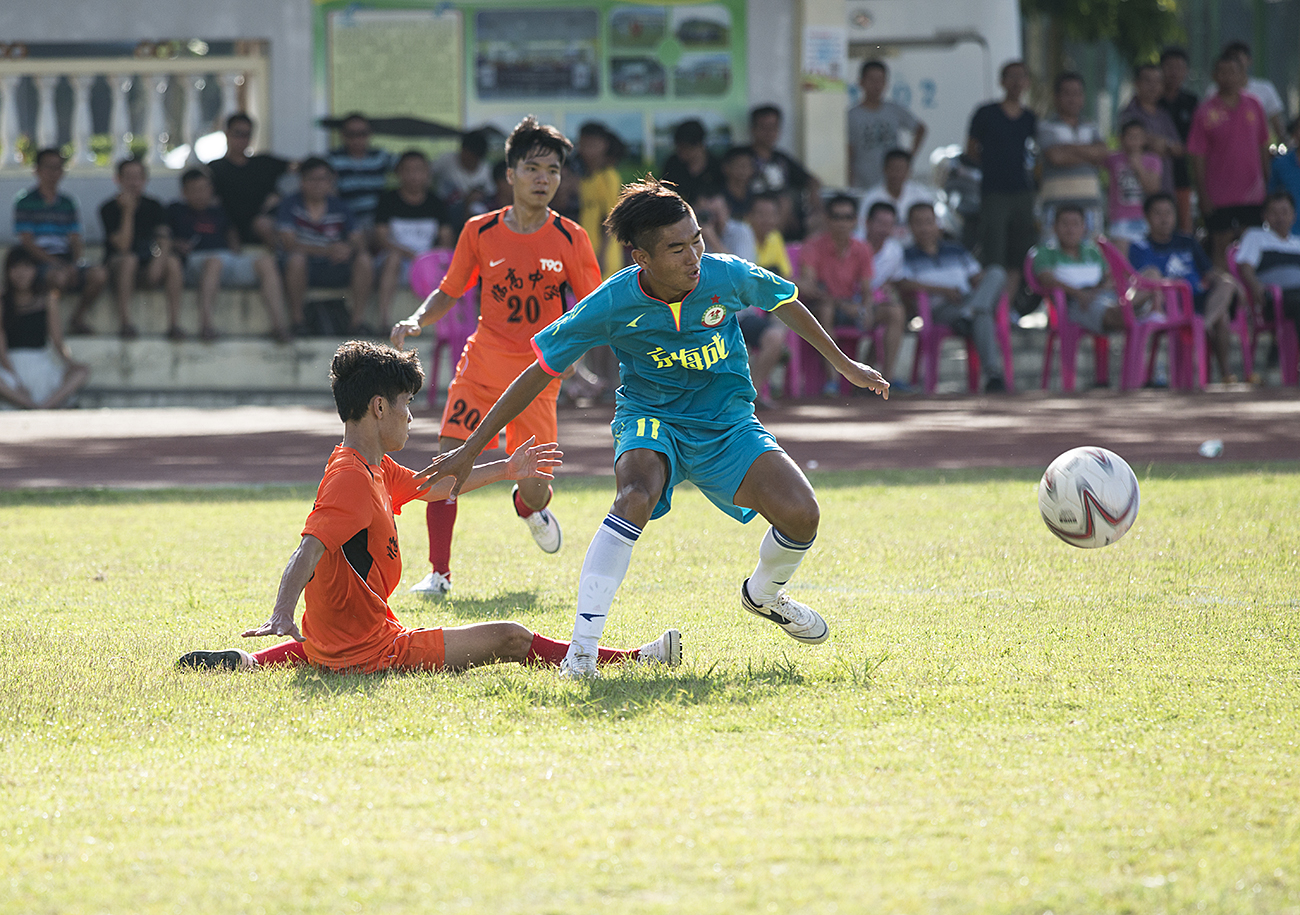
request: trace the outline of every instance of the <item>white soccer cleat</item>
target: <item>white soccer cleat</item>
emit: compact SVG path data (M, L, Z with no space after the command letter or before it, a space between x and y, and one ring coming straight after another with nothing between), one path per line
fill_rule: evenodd
M561 663L559 670L559 678L568 680L589 679L596 679L600 677L596 655L576 654L567 655Z
M561 528L554 516L548 509L543 508L522 519L528 527L534 539L542 550L550 555L559 551L563 541ZM512 501L518 489L516 485L512 491Z
M818 644L828 639L829 627L823 618L809 607L788 597L784 590L779 591L776 597L767 604L759 605L752 600L747 589L748 578L742 585L742 607L747 611L773 622L795 640L808 644Z
M670 667L678 667L681 663L681 635L678 629L668 629L657 639L641 647L638 651L638 659L640 663L660 664Z
M432 599L445 597L451 589L451 582L448 576L438 572L430 572L426 577L409 589L410 593L414 593L426 599Z

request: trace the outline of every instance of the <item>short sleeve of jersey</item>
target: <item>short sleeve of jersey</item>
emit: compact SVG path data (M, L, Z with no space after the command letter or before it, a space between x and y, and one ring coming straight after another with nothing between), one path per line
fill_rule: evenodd
M756 265L737 258L725 258L739 298L746 305L752 305L769 312L784 304L794 300L798 297L798 288L795 283Z
M1149 266L1163 267L1148 244L1144 242L1135 242L1129 246L1128 259L1131 265L1135 270L1139 271Z
M442 292L454 298L459 298L477 280L479 273L479 262L478 239L480 227L479 219L470 221L461 232L454 251L451 264L439 287Z
M327 473L319 487L316 500L305 524L302 535L316 537L329 550L339 549L360 531L367 528L372 521L373 501L370 494L371 481L366 470L358 466L327 467Z
M579 303L576 307L532 337L532 347L542 368L556 377L592 347L605 344L609 339L610 284L614 278Z
M400 515L402 506L416 498L419 484L415 479L415 472L395 461L391 457L385 456L382 466L386 486L390 494L393 514Z

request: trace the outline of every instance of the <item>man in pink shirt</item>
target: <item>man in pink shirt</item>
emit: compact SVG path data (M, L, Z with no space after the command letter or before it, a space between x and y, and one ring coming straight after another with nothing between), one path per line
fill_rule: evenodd
M827 229L806 241L800 252L800 294L829 333L836 327L853 326L869 334L878 324L885 327L884 353L873 354L879 369L887 378L892 376L905 322L904 309L895 301L874 299L871 287L874 253L868 244L852 237L858 205L853 197L841 193L826 204ZM838 375L829 371L825 394L835 394L839 391Z
M1260 224L1270 167L1268 121L1258 100L1242 91L1247 79L1239 57L1225 52L1216 62L1213 75L1219 93L1202 103L1194 117L1187 144L1193 181L1206 227L1211 237L1212 257L1216 265L1223 269L1226 249L1246 228Z

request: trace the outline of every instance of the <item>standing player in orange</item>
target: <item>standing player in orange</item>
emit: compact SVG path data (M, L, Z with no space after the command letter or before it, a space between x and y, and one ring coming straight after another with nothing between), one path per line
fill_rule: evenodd
M534 361L530 337L563 315L563 290L566 285L578 302L599 286L602 276L588 235L578 224L548 209L560 184L560 171L573 145L555 128L527 116L514 129L506 142L507 180L513 188L513 205L469 219L463 228L449 270L439 286L410 317L393 326L390 340L400 350L406 337L441 319L474 283L482 279L479 325L467 343L448 391L438 446L441 453L462 445L509 384ZM450 550L458 503L448 500L428 503L429 559L433 570L410 591L431 597L446 595L451 586ZM512 493L515 512L524 520L538 545L549 554L561 548L562 530L548 507L553 492L545 479L521 480ZM512 452L531 436L544 443L558 440L556 406L560 383L558 378L524 411L506 427L507 449Z

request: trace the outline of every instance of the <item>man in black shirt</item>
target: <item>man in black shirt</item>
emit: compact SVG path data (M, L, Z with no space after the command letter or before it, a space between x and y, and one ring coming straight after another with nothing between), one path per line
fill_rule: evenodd
M391 327L391 303L399 281L409 275L409 265L413 259L435 247L452 247L455 239L450 223L449 208L430 188L431 170L427 157L419 150L408 150L399 157L396 168L399 187L381 192L375 212L375 233L382 260L378 290L378 299L381 327Z
M169 323L168 337L174 341L184 339L184 333L179 326L179 307L183 278L181 262L172 249L166 212L159 201L144 194L148 176L144 163L129 157L116 165L119 193L102 204L100 214L105 236L105 261L111 274L115 298L121 321L120 333L123 339L133 339L139 335L129 316L129 304L137 285L147 288L164 287Z
M673 134L674 151L665 162L660 178L675 185L680 195L693 206L700 193L708 189L716 190L722 186L723 180L719 162L709 151L705 143L706 132L704 124L696 119L689 119L678 125Z
M751 145L742 148L752 155L755 169L751 190L753 194L777 193L782 196L782 231L788 241L801 240L806 233L807 223L810 217L821 218L820 182L794 158L776 148L782 129L782 111L774 105L764 105L752 109L750 116ZM744 215L736 212L738 219Z
M1194 115L1199 103L1199 98L1184 88L1189 68L1187 53L1180 47L1170 46L1163 50L1160 59L1160 65L1163 81L1163 94L1157 101L1158 106L1168 112L1185 148ZM1178 211L1178 230L1184 234L1191 234L1192 228L1190 201L1191 191L1191 179L1185 151L1183 155L1172 156L1174 185Z
M268 154L248 155L254 125L246 113L235 113L228 118L226 124L227 154L209 164L214 189L227 215L239 234L243 244L263 244L275 249L277 243L274 214L280 199L277 189L278 180L292 167L288 161Z

